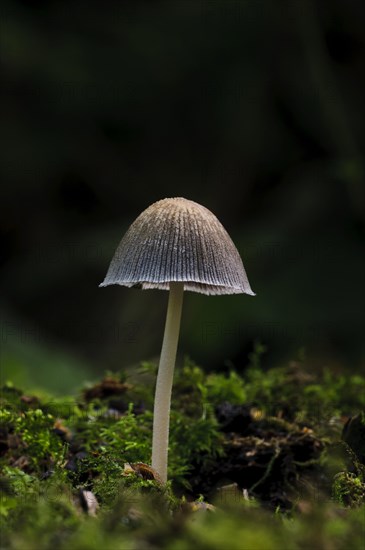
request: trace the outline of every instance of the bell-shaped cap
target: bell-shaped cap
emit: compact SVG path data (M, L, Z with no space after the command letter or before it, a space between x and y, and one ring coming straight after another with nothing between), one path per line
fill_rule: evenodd
M100 286L106 286L114 284L145 289L155 288L162 289L169 289L169 283L173 281L184 282L184 290L207 294L236 294L243 293L254 295L249 283L239 254L229 235L214 214L204 207L192 201L182 198L166 198L153 204L140 214L130 227L121 241L112 260L105 279Z

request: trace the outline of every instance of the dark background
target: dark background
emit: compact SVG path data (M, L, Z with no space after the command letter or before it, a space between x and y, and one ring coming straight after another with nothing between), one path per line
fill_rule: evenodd
M156 358L160 350L168 293L132 290L120 287L98 288L120 239L133 219L151 203L164 197L183 196L203 204L217 215L239 248L255 296L210 297L186 293L179 350L209 369L226 368L230 363L243 370L256 340L268 346L263 367L282 363L299 356L315 368L360 370L364 357L364 255L365 29L364 2L352 0L226 0L112 1L44 1L4 1L1 20L2 80L0 230L1 256L1 375L20 383L64 392L105 372Z

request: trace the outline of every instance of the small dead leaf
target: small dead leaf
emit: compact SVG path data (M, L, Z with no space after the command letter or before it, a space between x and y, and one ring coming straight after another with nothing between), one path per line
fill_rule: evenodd
M123 475L126 476L131 475L135 475L146 480L154 480L160 484L164 484L158 472L150 466L146 464L141 462L136 463L126 463L124 466L124 470Z

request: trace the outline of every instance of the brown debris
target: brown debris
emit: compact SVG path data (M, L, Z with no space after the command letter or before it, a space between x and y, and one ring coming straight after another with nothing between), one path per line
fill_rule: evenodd
M40 405L40 401L39 400L36 396L31 396L23 395L20 397L20 401L30 407L37 407Z
M225 436L224 446L225 450L224 457L208 466L202 472L197 465L190 481L195 495L202 494L209 496L218 495L217 490L224 482L237 485L239 491L247 490L249 496L253 496L275 507L279 505L285 508L291 506L289 494L295 492L295 488L300 472L312 470L319 458L325 444L307 427L302 427L277 417L265 417L261 415L255 415L245 406L237 406L225 403L218 407L216 412Z
M17 449L22 443L20 438L17 434L10 432L7 428L3 427L4 428L0 428L0 456L5 454L10 449Z
M61 419L57 419L54 424L53 429L54 433L59 436L62 440L66 442L70 442L72 438L72 434L69 428L65 426L64 425L62 420Z
M112 377L109 376L104 378L101 382L96 384L90 388L84 390L83 395L84 399L88 402L96 398L104 399L110 397L110 396L121 395L125 393L133 387L129 384L119 381Z
M21 456L14 461L11 461L11 463L12 467L21 469L21 470L25 471L31 463L29 457L28 457L24 455L22 456Z
M148 480L152 480L157 482L160 484L164 484L158 472L150 466L146 464L141 462L135 463L126 463L124 466L124 471L123 475L126 476L134 474L143 479Z

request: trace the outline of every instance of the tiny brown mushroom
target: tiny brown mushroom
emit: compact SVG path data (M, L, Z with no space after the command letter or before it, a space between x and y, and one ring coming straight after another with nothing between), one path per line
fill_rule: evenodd
M211 295L236 294L244 293L254 295L249 284L239 253L227 232L214 214L204 207L192 201L182 198L167 198L153 204L140 214L130 227L117 248L104 281L100 286L106 286L114 284L145 289L162 289L169 290L169 297L166 322L157 378L154 411L152 462L152 467L158 471L163 481L167 481L167 464L170 406L173 375L177 349L184 290Z

